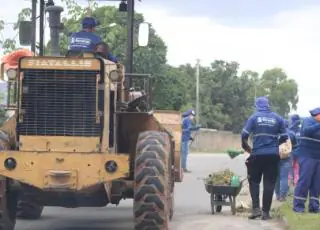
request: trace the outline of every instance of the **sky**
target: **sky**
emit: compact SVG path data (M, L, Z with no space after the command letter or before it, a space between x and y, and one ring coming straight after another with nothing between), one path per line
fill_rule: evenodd
M272 0L265 1L249 0L187 0L144 0L135 4L138 12L143 13L147 21L151 23L168 47L167 59L169 64L176 65L188 63L195 64L197 57L201 60L201 65L207 65L215 59L222 59L230 61L236 61L240 63L241 70L250 69L262 73L265 69L277 67L283 68L289 77L297 81L299 85L299 102L297 112L302 115L308 115L309 110L320 105L317 99L320 98L320 91L316 82L319 77L320 55L320 1L314 0L284 0L280 1ZM23 8L31 5L29 0L11 0L6 2L6 7L0 8L0 18L8 22L15 22L17 13ZM8 25L4 35L9 37L14 34ZM86 4L86 0L79 0L81 4ZM56 0L56 5L60 4L60 0Z

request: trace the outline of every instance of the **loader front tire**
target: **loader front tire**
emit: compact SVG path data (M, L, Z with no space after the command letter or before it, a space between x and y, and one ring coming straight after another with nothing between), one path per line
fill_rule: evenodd
M18 192L10 189L10 180L4 177L0 176L0 230L14 230L16 221L16 212L18 197Z
M22 219L26 219L33 220L40 219L43 210L43 206L38 204L34 199L33 196L26 194L22 194L18 202L17 211L17 218Z
M173 215L173 192L174 170L172 162L170 139L168 133L153 131L146 131L139 135L137 144L134 174L134 206L135 230L169 230L169 222Z

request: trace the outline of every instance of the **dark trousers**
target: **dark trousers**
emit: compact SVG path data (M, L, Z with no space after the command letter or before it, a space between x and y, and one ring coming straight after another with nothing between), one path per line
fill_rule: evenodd
M280 159L279 155L275 154L270 155L252 155L247 159L246 163L248 174L248 178L253 209L260 208L260 183L263 175L263 205L262 210L265 212L269 212L271 207L278 171L278 167Z

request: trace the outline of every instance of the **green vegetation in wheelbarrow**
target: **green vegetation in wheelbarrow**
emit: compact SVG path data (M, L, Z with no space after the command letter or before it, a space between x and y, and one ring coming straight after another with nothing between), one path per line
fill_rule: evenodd
M243 150L229 149L228 148L227 153L231 159L233 159L238 156L245 153L244 152Z
M205 178L205 182L206 184L219 185L224 185L239 186L240 182L240 178L236 175L229 169L226 169L222 171L215 172L209 175Z

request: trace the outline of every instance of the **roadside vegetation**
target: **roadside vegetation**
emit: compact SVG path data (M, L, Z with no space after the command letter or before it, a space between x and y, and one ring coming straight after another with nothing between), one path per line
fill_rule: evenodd
M291 196L284 204L279 207L279 210L277 210L277 215L282 218L283 218L286 223L288 230L319 230L320 228L320 218L319 214L311 214L307 212L306 212L302 214L298 214L292 211L292 205L293 201ZM308 207L308 204L306 204L306 207Z

